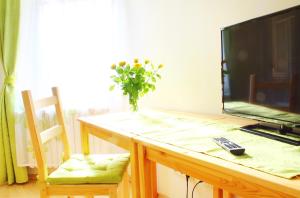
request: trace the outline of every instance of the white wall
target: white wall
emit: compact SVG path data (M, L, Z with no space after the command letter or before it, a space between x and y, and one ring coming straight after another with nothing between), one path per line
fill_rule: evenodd
M157 63L162 63L166 66L163 73L163 78L157 86L157 90L145 98L140 101L148 106L202 112L221 113L221 86L220 61L221 63L220 28L226 26L273 12L299 4L299 0L203 0L128 0L129 14L130 43L132 57L147 57Z
M162 63L166 66L162 74L163 78L157 85L157 90L141 100L144 106L157 107L198 112L217 113L221 113L221 84L220 63L221 59L220 30L223 27L300 4L300 0L191 0L128 0L129 26L131 56L136 57L147 57L157 63ZM158 185L159 192L166 195L171 198L180 198L185 197L185 177L175 173L169 169L159 166L158 171ZM202 193L200 197L209 197L209 193L210 189L200 186Z

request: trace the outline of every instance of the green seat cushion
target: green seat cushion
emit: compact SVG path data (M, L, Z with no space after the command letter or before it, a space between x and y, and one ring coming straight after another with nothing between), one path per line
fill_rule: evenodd
M125 153L123 154L100 154L86 155L78 154L72 155L70 159L61 164L58 169L51 173L47 178L47 182L51 184L97 184L101 183L106 184L113 184L118 183L122 180L122 176L129 162L130 153Z

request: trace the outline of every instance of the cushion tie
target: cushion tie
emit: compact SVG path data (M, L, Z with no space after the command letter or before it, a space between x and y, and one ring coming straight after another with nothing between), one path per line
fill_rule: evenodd
M4 84L10 86L14 86L15 82L15 77L11 75L7 76L6 76L4 80Z

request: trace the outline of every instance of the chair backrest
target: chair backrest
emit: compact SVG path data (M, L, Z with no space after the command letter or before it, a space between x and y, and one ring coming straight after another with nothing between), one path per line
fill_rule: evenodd
M37 162L38 168L39 180L44 182L47 178L48 174L48 170L45 155L43 148L43 144L54 138L59 136L61 137L64 148L63 160L66 160L70 158L70 148L67 137L65 123L62 109L60 99L59 92L57 87L52 87L52 96L45 98L39 100L33 101L31 91L27 90L22 91L23 102L24 104L26 116L32 142L33 147ZM55 105L55 109L57 120L57 125L53 126L50 128L43 131L38 131L37 118L37 110L47 107Z
M282 80L263 82L257 82L255 74L251 74L250 77L249 82L250 80L249 87L249 103L256 103L256 95L258 90L261 89L276 89L287 90L288 92L288 104L287 109L281 109L284 110L293 111L295 110L296 100L296 89L297 75L293 75L289 80Z

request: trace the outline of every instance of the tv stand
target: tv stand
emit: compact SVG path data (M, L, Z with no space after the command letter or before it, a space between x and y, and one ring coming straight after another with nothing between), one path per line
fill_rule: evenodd
M279 125L267 123L260 123L258 124L248 125L241 127L242 131L261 136L271 139L275 140L289 144L297 146L300 146L300 134L298 130L296 128L295 131L292 127L288 127L284 125Z

